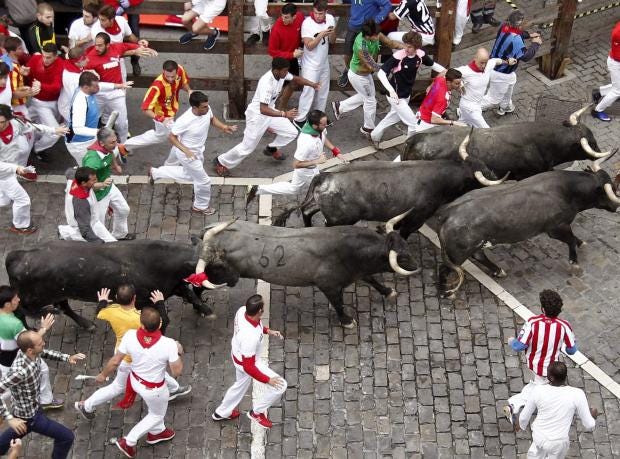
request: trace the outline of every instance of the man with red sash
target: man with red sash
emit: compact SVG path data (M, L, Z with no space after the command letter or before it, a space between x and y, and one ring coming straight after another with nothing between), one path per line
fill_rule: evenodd
M618 21L612 31L611 38L611 47L607 62L611 80L611 84L598 88L593 91L593 100L597 105L592 111L592 116L597 119L607 122L611 121L611 117L606 114L604 110L613 104L620 96L620 21Z
M181 345L173 339L163 336L160 330L161 322L161 315L154 307L144 307L140 316L141 329L129 330L125 333L115 354L108 362L96 379L99 384L105 382L106 378L114 373L126 356L132 358L130 374L127 379L125 397L118 405L125 409L131 407L137 394L143 399L148 409L148 414L125 435L115 443L124 455L133 459L137 453L136 446L139 439L147 433L146 443L151 445L170 440L175 436L174 430L165 427L164 420L168 404L169 392L165 379L166 369L169 365L171 375L176 378L183 372L183 362L180 356L183 351Z

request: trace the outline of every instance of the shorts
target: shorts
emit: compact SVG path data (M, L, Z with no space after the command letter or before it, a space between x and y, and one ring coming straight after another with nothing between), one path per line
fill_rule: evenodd
M201 0L192 5L192 10L199 15L198 18L206 24L212 23L214 19L222 13L226 6L226 0Z
M361 31L361 27L360 29L347 29L347 32L345 38L345 52L348 56L352 56L353 52L353 47L357 34Z

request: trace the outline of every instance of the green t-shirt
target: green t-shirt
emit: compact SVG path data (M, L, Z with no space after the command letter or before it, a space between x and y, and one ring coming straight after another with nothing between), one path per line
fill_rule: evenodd
M0 313L0 347L4 350L13 350L17 348L15 341L16 336L25 329L23 323L12 313Z
M355 73L359 73L360 69L366 69L366 66L362 62L359 57L359 53L362 49L362 45L364 44L369 54L376 60L378 56L380 48L380 41L376 40L378 41L364 39L361 31L357 36L354 42L353 49L353 54L350 63L350 69Z
M92 150L88 150L83 159L82 166L91 168L95 170L98 182L103 182L112 175L111 167L113 162L114 157L112 153L106 154L102 159L98 151ZM101 201L104 197L108 195L111 189L111 185L95 191L95 195L98 201Z

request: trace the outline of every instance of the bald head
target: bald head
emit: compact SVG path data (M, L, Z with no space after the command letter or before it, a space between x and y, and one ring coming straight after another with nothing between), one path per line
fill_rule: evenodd
M484 48L479 48L476 52L475 57L474 55L474 60L477 66L482 70L484 70L489 59L489 52Z
M17 336L16 342L20 350L25 353L30 349L35 349L41 345L42 340L41 336L37 333L33 331L24 331ZM38 352L35 353L38 354Z

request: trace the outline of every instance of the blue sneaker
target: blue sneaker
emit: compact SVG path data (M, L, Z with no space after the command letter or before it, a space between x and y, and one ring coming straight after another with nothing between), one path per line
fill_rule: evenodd
M593 109L590 114L595 118L601 121L607 122L611 122L611 117L604 112L602 111L597 111Z
M199 35L191 32L188 32L184 34L179 38L179 43L182 45L190 43L194 38L198 36Z
M217 40L220 35L220 31L216 28L214 33L211 34L207 39L203 47L204 50L211 50L214 46Z

